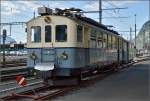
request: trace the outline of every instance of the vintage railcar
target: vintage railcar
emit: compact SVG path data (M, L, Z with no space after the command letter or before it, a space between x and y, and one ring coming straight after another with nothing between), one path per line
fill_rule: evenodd
M132 60L133 54L129 53L131 49L131 45L128 41L123 38L116 32L107 28L106 26L102 25L91 19L80 15L80 11L76 9L66 9L64 10L56 9L54 14L51 9L42 6L39 10L40 16L34 18L27 22L27 47L29 56L27 64L28 68L36 70L43 78L62 77L78 77L84 72L88 70L92 71L98 69L111 68L112 65L117 64L127 63Z

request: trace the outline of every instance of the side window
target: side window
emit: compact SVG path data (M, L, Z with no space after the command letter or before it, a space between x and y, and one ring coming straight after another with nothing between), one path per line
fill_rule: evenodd
M96 38L96 30L92 29L91 31L91 35L89 35L93 38Z
M97 36L99 36L97 38L98 48L103 48L103 36L102 32L99 32Z
M122 49L122 39L119 39L119 49Z
M56 25L56 38L55 36L56 42L66 42L67 40L67 25Z
M92 29L91 31L90 38L90 48L96 48L97 44L96 43L96 30Z
M51 27L52 26L49 25L45 26L45 42L51 42Z
M82 42L83 40L83 27L79 25L77 25L77 42Z
M103 48L107 48L107 34L104 33L103 36Z
M111 35L108 35L108 48L111 48Z
M112 48L115 49L116 49L116 37L114 36L112 36Z
M39 26L35 26L31 27L31 42L35 42L36 43L41 42L41 27Z
M116 37L116 49L120 48L119 47L119 46L118 43L119 45L118 38L118 37Z

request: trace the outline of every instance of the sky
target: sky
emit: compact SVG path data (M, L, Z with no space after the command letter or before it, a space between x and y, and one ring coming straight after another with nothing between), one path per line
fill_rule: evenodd
M116 10L103 10L102 13L102 24L107 25L112 25L114 30L118 31L124 38L129 39L129 32L121 32L124 31L129 31L130 27L134 30L135 18L134 14L138 15L136 16L137 28L137 33L145 22L149 20L149 1L147 0L102 0L102 9L115 8L126 8L128 9ZM79 8L85 11L93 11L98 10L99 6L98 0L2 0L0 4L1 4L1 10L0 15L1 15L0 19L2 23L11 22L26 22L33 18L33 12L35 12L35 15L38 16L37 9L39 7L44 6L52 8L60 8L65 9L63 8L68 8L72 7ZM26 42L26 40L25 25L14 25L16 26L12 26L11 37L15 39L18 42ZM99 15L98 13L87 13L89 14L85 14L85 16L89 17L97 21L98 21ZM7 29L7 34L9 35L10 33L9 26L3 26L1 29L1 33L3 29ZM125 18L109 18L111 17L127 17ZM132 33L132 38L134 38L134 33Z

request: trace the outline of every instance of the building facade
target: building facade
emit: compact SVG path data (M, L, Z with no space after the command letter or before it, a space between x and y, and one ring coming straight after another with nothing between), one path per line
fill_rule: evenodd
M145 23L144 24L141 29L137 36L136 41L137 44L136 47L138 51L147 52L145 53L150 52L150 20Z

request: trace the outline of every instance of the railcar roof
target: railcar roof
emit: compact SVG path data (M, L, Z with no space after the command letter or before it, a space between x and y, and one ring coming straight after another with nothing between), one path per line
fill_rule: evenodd
M74 20L72 19L76 19L90 24L103 29L107 31L112 32L112 33L117 35L117 36L123 39L123 40L129 42L127 40L122 37L119 36L120 34L116 31L109 29L104 25L99 23L96 21L92 19L87 17L83 17L79 15L74 16L76 17L71 17L60 15L48 15L49 16L57 16L64 17ZM44 16L37 16L37 17L32 19L27 22L27 23L33 20ZM47 15L46 15L46 16L47 16Z
M83 21L90 24L103 29L107 31L112 32L114 34L115 34L119 37L123 39L124 41L129 42L129 41L118 35L121 35L116 31L109 29L104 25L99 23L96 21L90 18L86 17L76 16L76 20L77 19L81 21Z
M86 17L76 16L77 19L88 23L103 29L111 32L117 35L119 35L119 33L113 30L107 28L105 25L101 24L94 20L90 18Z

